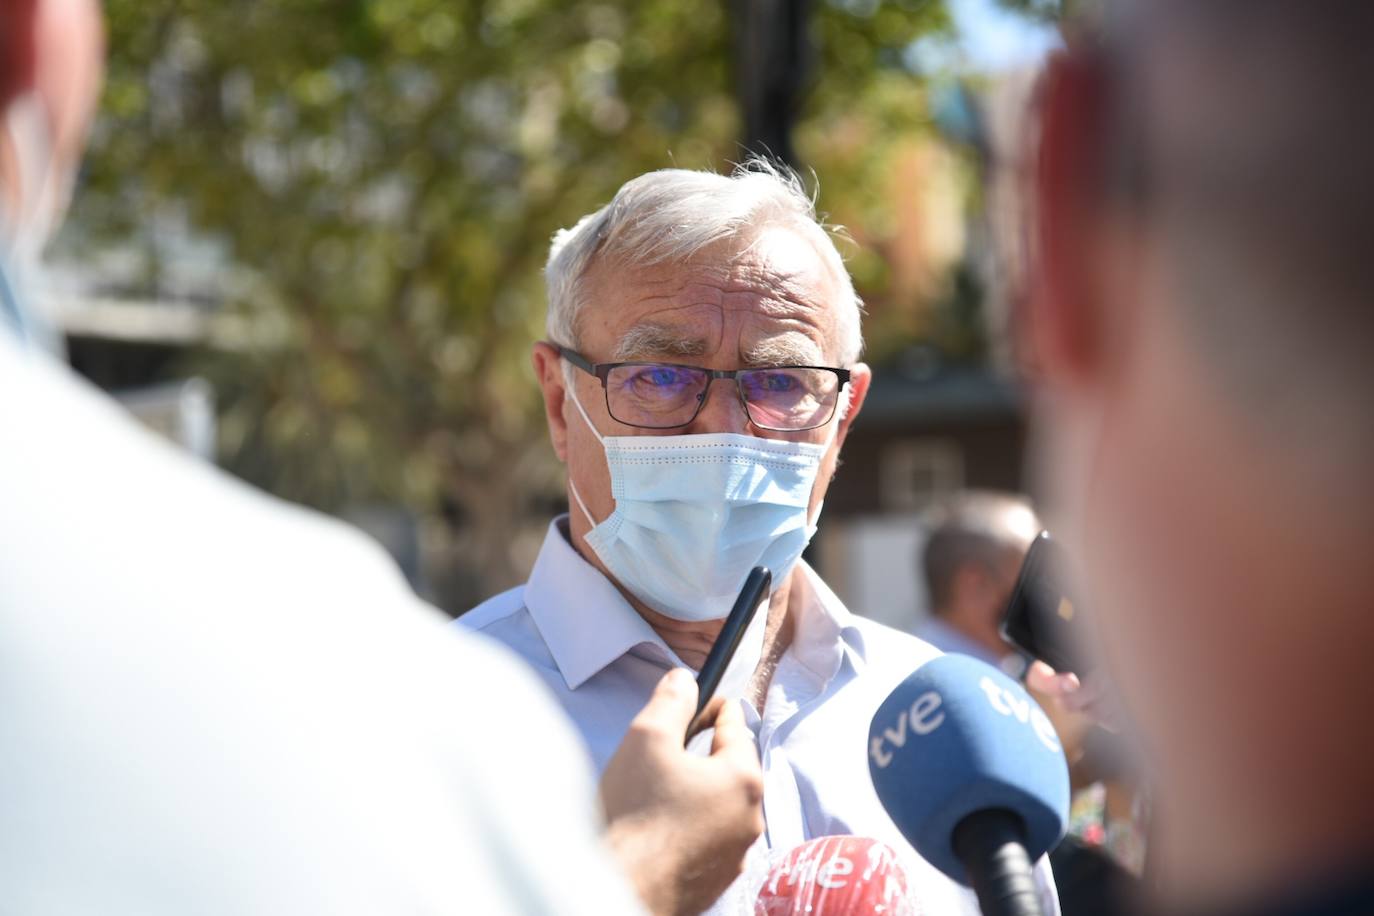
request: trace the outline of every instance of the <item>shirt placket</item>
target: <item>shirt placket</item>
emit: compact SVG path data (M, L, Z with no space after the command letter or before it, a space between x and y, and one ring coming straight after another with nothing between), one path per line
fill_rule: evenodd
M800 793L785 741L790 730L787 726L809 702L821 693L823 686L815 680L814 676L792 658L784 657L770 686L758 732L760 755L764 776L764 813L768 846L773 849L794 847L806 841L806 822Z

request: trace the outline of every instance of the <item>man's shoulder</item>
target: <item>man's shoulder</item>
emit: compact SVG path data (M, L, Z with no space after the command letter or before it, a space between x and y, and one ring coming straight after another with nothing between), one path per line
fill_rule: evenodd
M521 584L491 597L456 618L455 624L462 629L481 631L487 631L527 610L524 598L525 585Z
M870 656L876 655L883 656L893 655L908 658L920 656L924 660L941 654L940 650L927 640L907 632L856 614L852 618L852 623L863 636L866 648Z
M525 585L520 585L490 598L460 616L452 623L455 628L479 634L487 640L496 642L532 667L552 685L558 681L551 675L558 670L549 646L528 608L525 598Z
M911 634L854 614L852 624L862 636L865 660L869 671L889 672L903 676L921 665L942 654L940 650L925 640Z

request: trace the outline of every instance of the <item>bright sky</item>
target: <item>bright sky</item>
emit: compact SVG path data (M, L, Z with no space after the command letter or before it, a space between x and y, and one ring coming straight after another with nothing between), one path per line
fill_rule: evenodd
M1059 36L1054 28L1003 8L994 0L948 0L959 37L957 45L918 42L912 50L912 64L922 71L949 70L993 72L1019 68L1033 63L1059 43Z
M979 70L998 70L1022 66L1034 62L1059 43L1058 34L1053 28L1014 13L996 4L995 0L952 0L952 10L970 65Z

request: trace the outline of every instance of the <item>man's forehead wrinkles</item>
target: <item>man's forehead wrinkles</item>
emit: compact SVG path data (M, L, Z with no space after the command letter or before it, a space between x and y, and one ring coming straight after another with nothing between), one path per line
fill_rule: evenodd
M732 276L732 282L761 286L769 288L808 288L827 285L830 281L830 272L819 257L805 260L766 258L742 263Z
M620 273L601 273L598 293L605 336L595 356L614 361L649 360L698 363L704 360L720 367L797 364L826 365L840 358L838 290L805 259L746 257L726 263L704 263L681 267L629 267Z
M730 311L749 311L770 317L784 317L795 316L802 320L815 321L825 312L825 307L821 304L803 299L795 299L788 296L774 293L766 296L753 296L737 299L727 299L723 304L723 308Z
M764 298L782 298L790 300L803 301L808 298L808 292L815 291L805 283L791 282L787 278L769 277L751 281L736 281L715 285L699 284L702 288L716 291L717 295L727 298L733 298L741 296L754 296Z
M747 307L760 300L779 300L804 309L816 309L823 306L811 301L816 291L805 280L805 276L792 277L769 271L750 271L748 276L731 275L703 276L699 273L681 282L669 282L643 283L641 291L634 297L637 303L680 302L683 306L700 305L726 305L733 309Z
M670 301L649 300L638 300L627 304L617 310L616 317L623 320L610 323L622 323L627 326L650 325L675 328L691 326L719 325L722 311L718 303L702 303L698 302L675 304Z

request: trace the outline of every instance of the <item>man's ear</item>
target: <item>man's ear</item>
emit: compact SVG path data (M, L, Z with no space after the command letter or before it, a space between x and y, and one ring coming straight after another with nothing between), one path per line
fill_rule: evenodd
M1040 89L1039 108L1039 143L1035 169L1033 249L1037 252L1026 309L1024 331L1032 373L1063 381L1092 370L1099 357L1101 331L1098 313L1102 190L1104 186L1103 162L1107 96L1105 74L1097 55L1085 48L1057 53L1050 58Z
M846 413L840 421L836 436L837 444L842 446L852 423L862 408L871 384L872 374L870 367L861 362L855 364L850 370L851 375L847 386L848 405Z
M557 350L549 343L541 341L533 345L531 356L532 364L543 395L546 419L553 448L560 461L566 462L568 425L564 415L564 406L567 395L565 377L561 358Z

